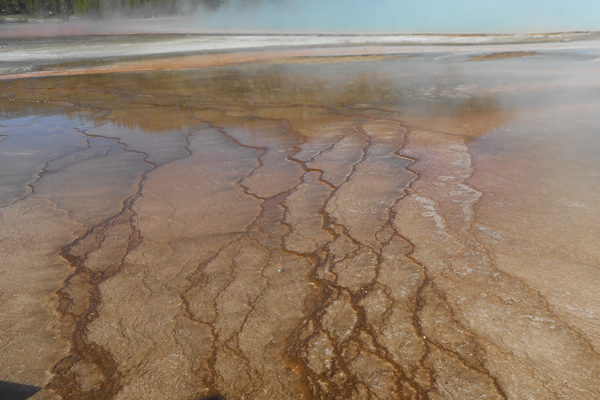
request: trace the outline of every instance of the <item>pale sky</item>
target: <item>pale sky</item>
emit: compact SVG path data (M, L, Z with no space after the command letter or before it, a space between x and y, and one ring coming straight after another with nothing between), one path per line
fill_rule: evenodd
M544 0L409 0L265 0L257 6L231 6L215 12L199 12L198 23L203 28L289 31L412 33L521 33L587 30L600 30L600 0Z

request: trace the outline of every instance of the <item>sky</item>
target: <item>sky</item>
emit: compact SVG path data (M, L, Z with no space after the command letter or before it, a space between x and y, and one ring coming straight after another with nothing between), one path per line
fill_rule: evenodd
M589 30L600 30L600 0L478 0L289 0L273 0L253 1L251 6L241 1L227 3L216 11L201 10L195 17L198 27L214 30L231 30L293 32L323 32L338 33L345 32L368 33L530 33Z

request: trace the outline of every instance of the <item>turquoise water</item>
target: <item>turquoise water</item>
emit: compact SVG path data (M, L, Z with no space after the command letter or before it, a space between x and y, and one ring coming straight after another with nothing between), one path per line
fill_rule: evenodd
M439 0L408 1L388 0L374 0L370 2L358 0L269 0L248 5L222 7L218 12L203 12L198 14L198 25L206 29L263 30L298 32L312 32L409 33L523 33L592 30L600 30L600 1L595 0L551 1L533 0L529 1L499 0L486 1L466 0L447 1Z

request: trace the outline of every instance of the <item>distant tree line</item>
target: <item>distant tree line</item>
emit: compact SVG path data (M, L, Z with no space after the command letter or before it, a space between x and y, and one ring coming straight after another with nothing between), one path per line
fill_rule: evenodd
M58 16L63 10L61 3L61 0L0 0L0 14L6 15L9 14L21 14L33 16L35 15L46 16L51 13ZM73 12L73 8L70 0L63 0L64 3L70 3L65 5L66 11L72 14Z
M90 17L96 17L116 15L136 17L146 17L166 15L175 15L187 13L199 7L214 9L219 8L224 0L0 0L0 15L22 14L44 18L50 17L68 19L68 16L75 14L84 15Z

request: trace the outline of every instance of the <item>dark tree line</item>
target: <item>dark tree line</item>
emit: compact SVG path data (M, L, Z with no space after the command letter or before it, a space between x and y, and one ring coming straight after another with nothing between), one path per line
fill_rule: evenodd
M68 19L69 15L77 14L92 17L108 16L117 14L122 16L143 17L166 15L175 15L187 13L201 7L211 9L218 9L224 0L0 0L0 15L21 14L45 18L50 17Z
M35 15L46 16L51 13L57 16L61 13L64 13L62 3L61 5L61 0L0 0L0 14L21 14L33 16ZM62 0L65 6L65 11L72 14L72 9L71 0Z

